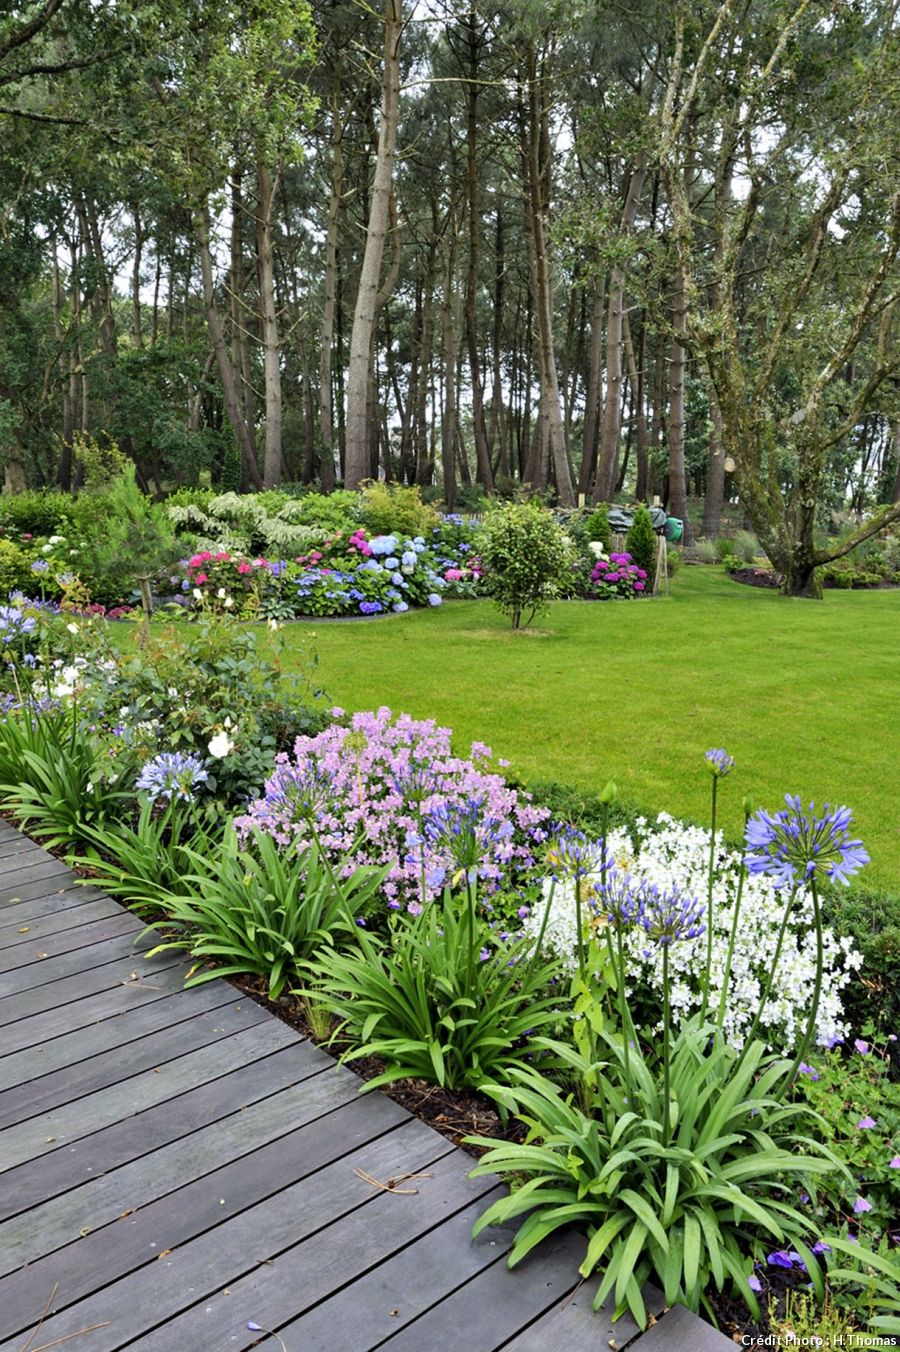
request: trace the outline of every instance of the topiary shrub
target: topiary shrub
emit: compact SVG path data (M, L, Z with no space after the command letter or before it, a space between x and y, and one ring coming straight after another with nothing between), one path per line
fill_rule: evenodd
M626 534L625 547L635 563L652 575L655 564L656 546L656 538L649 512L646 507L642 506L635 511L632 523Z
M604 553L609 554L612 548L612 534L609 521L608 508L606 504L599 504L587 519L584 526L584 536L587 541L601 543L604 549Z
M575 554L565 532L548 510L534 503L509 503L494 507L486 517L481 556L486 569L486 589L502 612L509 616L515 629L525 626L569 585Z

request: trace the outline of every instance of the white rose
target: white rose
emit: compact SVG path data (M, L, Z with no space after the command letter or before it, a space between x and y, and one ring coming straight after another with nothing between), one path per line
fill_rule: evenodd
M234 748L234 744L226 732L222 731L214 736L208 743L208 753L215 759L222 759L228 756Z
M66 626L68 632L74 635L78 633L78 628L75 623L70 622Z
M225 589L220 587L217 591L217 597L220 599L224 599L226 595Z
M232 597L226 597L223 604L226 609L233 607L234 602Z
M195 587L192 592L193 597L198 600L202 600L203 594L200 589Z

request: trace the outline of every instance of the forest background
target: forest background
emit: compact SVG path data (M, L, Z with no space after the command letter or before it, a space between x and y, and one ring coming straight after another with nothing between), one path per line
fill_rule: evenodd
M659 497L691 527L715 538L725 502L733 496L792 593L816 594L818 569L900 516L900 352L896 339L900 232L900 98L896 4L866 0L584 3L323 3L301 0L44 0L9 6L0 22L0 445L7 492L44 484L76 489L85 464L113 441L135 462L141 482L155 494L200 480L243 490L285 484L354 487L371 477L417 484L450 510L525 489L561 504ZM830 538L826 528L850 509L854 527Z

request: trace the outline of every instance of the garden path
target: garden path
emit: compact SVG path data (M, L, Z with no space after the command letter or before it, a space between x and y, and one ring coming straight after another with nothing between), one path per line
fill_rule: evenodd
M223 980L185 990L185 960L167 954L148 961L141 951L139 921L5 822L0 822L0 1352L38 1352L51 1346L98 1352L131 1347L157 1352L221 1352L260 1346L271 1352L551 1352L638 1348L641 1352L723 1352L734 1344L685 1311L653 1305L659 1321L643 1335L626 1316L615 1324L591 1310L592 1285L578 1285L577 1264L583 1244L573 1234L547 1246L511 1273L504 1264L510 1233L498 1229L471 1241L471 1225L498 1188L490 1179L469 1180L470 1157L380 1093L359 1097L359 1078Z

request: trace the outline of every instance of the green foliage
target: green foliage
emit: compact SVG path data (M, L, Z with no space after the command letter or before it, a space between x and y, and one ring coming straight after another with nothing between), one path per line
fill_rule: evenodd
M494 507L486 517L481 552L486 569L486 587L499 609L510 618L514 629L527 624L567 587L574 561L572 548L564 531L548 510L532 503L507 503Z
M22 590L28 593L34 580L30 567L29 559L23 550L12 541L0 538L0 601L4 601L11 591Z
M143 801L136 821L121 820L106 822L84 829L81 851L69 861L87 863L94 881L138 913L160 910L170 894L178 891L189 868L189 860L185 850L188 845L206 857L217 857L222 844L225 824L218 815L205 819L193 805L189 807L176 798L161 811L151 801Z
M816 1049L811 1068L817 1078L807 1072L799 1077L796 1085L803 1098L820 1117L819 1138L849 1167L850 1177L836 1176L824 1179L819 1204L820 1225L840 1225L843 1217L853 1214L853 1202L861 1194L873 1209L854 1217L854 1225L861 1237L877 1244L880 1234L892 1227L900 1202L900 1169L890 1168L890 1160L900 1154L900 1081L891 1078L888 1046L865 1042L868 1049L864 1054L851 1047L846 1051ZM873 1120L876 1126L859 1128L859 1122Z
M43 536L66 533L70 522L74 500L69 494L52 490L28 490L18 494L5 494L0 497L0 524L8 531Z
M432 529L441 523L439 514L433 506L422 502L419 486L406 486L375 481L365 485L360 493L356 513L360 522L372 535L393 534L411 538L418 536L428 538Z
M656 538L649 512L643 505L636 510L625 538L625 549L637 566L647 571L648 575L652 578L655 564L656 550Z
M340 1019L334 1036L350 1042L344 1061L377 1055L385 1061L385 1071L367 1083L366 1089L407 1077L418 1077L450 1089L477 1088L490 1079L504 1079L512 1066L522 1065L530 1034L556 1020L559 1000L545 995L553 969L544 963L531 964L529 944L501 944L482 961L481 948L497 941L491 929L478 922L470 930L470 911L461 913L448 890L442 902L429 903L417 917L398 917L386 949L380 937L360 929L354 944L345 951L325 948L307 966L313 985L304 993Z
M609 554L612 548L612 534L609 521L608 508L607 504L599 504L585 521L584 528L584 534L587 542L601 542L605 554Z
M260 790L277 751L289 749L298 734L316 732L325 716L314 707L316 696L311 680L311 661L306 653L295 654L291 677L282 674L277 646L261 654L252 631L220 618L205 616L192 625L154 628L124 659L116 675L116 699L144 757L154 755L158 744L166 749L193 752L205 758L210 738L227 729L234 750L216 764L210 787L218 796L233 800L251 797ZM147 729L148 743L141 745L141 729Z
M862 969L842 994L845 1011L853 1029L875 1028L885 1033L900 1031L900 986L897 981L897 973L900 968L900 896L896 893L862 887L828 889L823 896L823 909L826 921L839 935L851 938L863 957Z
M283 854L271 835L255 833L250 844L242 848L234 831L226 828L222 846L211 855L186 846L181 853L189 869L171 895L163 898L164 916L150 925L170 936L173 926L178 932L153 948L152 953L185 948L200 964L213 959L216 967L193 970L186 984L194 985L228 975L249 974L265 979L269 997L277 1000L303 960L353 914L365 914L379 901L384 872L360 867L348 878L339 881L336 871L327 865L315 844Z
M116 817L127 796L119 776L112 773L112 763L92 737L77 723L75 705L70 709L43 713L27 708L0 721L0 791L6 808L49 848L72 845L89 838L90 832Z
M120 589L126 579L138 582L145 612L148 616L152 611L149 580L172 561L176 549L174 529L164 509L142 493L137 484L133 465L128 465L110 487L105 497L105 515L100 532L93 536L87 551L91 566L101 577L116 578Z
M347 490L335 490L332 494L308 493L289 502L281 514L283 518L297 525L312 527L331 533L353 529L355 513L359 500L356 494Z
M716 540L703 538L697 541L694 548L697 557L700 562L707 565L714 564L719 561L720 556Z
M327 534L326 529L297 520L298 502L281 493L247 494L231 492L207 498L204 503L172 501L168 506L168 514L180 536L188 534L201 549L220 550L257 556L272 553L279 555L295 555L323 542Z
M494 1203L476 1224L476 1233L489 1224L507 1223L527 1212L510 1252L510 1267L563 1225L583 1226L590 1234L580 1274L602 1273L595 1306L613 1292L617 1315L628 1308L641 1328L648 1322L641 1291L649 1277L663 1289L668 1306L680 1302L695 1310L705 1305L707 1288L733 1286L759 1318L757 1299L748 1284L753 1262L768 1248L791 1247L802 1255L817 1289L822 1290L821 1268L809 1249L818 1224L814 1216L791 1203L788 1189L795 1184L815 1194L815 1180L843 1169L827 1148L815 1142L818 1118L807 1106L785 1104L789 1063L768 1056L762 1043L749 1044L742 1059L719 1041L710 1046L708 1029L693 1021L683 1026L672 1049L670 1100L672 1140L663 1139L664 1109L660 1069L642 1049L633 1045L627 1058L620 1039L600 1033L607 1066L594 1067L561 1043L547 1048L572 1067L583 1083L594 1077L596 1088L591 1113L582 1112L557 1086L530 1068L510 1070L511 1087L489 1086L485 1091L524 1121L529 1131L524 1144L469 1138L487 1151L472 1175L499 1172L515 1189Z

